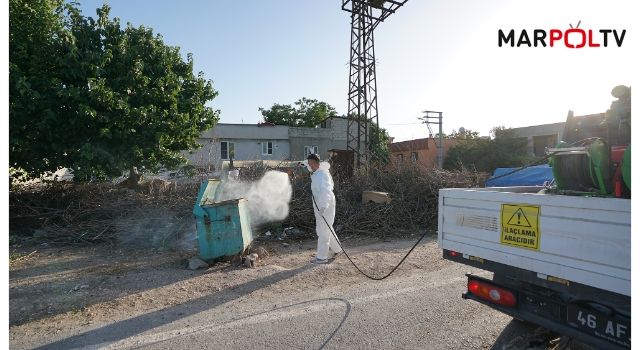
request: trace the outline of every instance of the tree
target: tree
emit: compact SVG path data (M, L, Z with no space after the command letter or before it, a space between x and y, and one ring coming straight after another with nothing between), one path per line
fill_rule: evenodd
M370 157L373 161L383 165L389 164L391 157L391 153L389 150L388 145L390 137L386 129L380 127L374 123L370 123L369 133L369 142L368 149Z
M474 168L478 171L490 173L493 173L496 168L503 167L517 167L522 166L534 160L533 158L528 156L528 142L526 138L514 138L514 130L503 126L493 127L491 134L491 138L485 138L477 137L465 139L450 147L444 160L443 164L443 168L451 170L459 168L461 164L466 168Z
M313 127L325 119L329 117L338 115L335 108L324 102L320 102L315 99L308 99L304 97L293 104L297 106L274 104L271 109L259 108L265 122L269 122L281 125L287 125L301 127Z
M479 138L479 132L468 130L464 130L464 132L462 133L458 131L452 130L453 131L449 134L443 134L443 138L452 139L472 139Z
M471 139L480 137L478 132L467 130L464 128L460 128L459 131L451 130L453 131L449 134L442 133L442 139ZM425 116L426 117L418 117L418 119L422 121L422 123L428 125L430 133L432 130L430 124L433 124L427 120L430 118ZM432 138L439 138L439 132L434 135L430 134Z
M53 78L51 72L55 70L58 45L52 45L59 37L64 26L62 11L63 0L10 0L9 5L9 106L10 126L9 133L10 167L18 167L30 170L34 168L37 156L32 153L29 145L39 142L34 125L38 118L45 114L45 108L42 102L50 99L54 95ZM14 172L14 176L21 175L21 172Z
M58 29L47 41L36 43L42 47L43 59L49 66L42 64L31 70L25 80L39 78L47 83L20 90L20 73L25 72L23 55L10 55L11 78L10 95L10 164L20 168L33 177L61 166L73 168L78 179L92 176L113 177L121 174L124 169L143 168L154 170L160 165L172 169L186 162L181 151L199 148L197 137L219 120L219 112L203 105L217 96L210 80L206 81L201 71L196 78L193 74L193 57L189 53L184 63L178 47L165 46L160 35L154 36L151 28L143 27L135 28L129 24L122 30L118 19L110 20L108 4L97 10L97 20L82 15L76 4L56 4L62 25L51 26ZM10 32L20 32L18 26L40 21L35 15L11 24ZM23 0L10 0L17 7ZM43 4L52 4L46 0L39 0Z

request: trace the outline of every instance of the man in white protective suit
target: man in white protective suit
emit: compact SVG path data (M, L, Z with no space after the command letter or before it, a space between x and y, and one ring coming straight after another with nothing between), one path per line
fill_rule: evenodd
M328 162L320 162L320 157L316 154L310 154L302 164L306 166L312 174L311 177L312 181L311 186L314 201L313 206L316 222L316 230L318 237L318 245L316 258L310 261L315 264L323 264L328 263L328 259L329 249L333 252L332 258L336 258L343 253L342 249L329 226L333 227L335 215L335 196L333 192L334 183L329 171L330 166Z

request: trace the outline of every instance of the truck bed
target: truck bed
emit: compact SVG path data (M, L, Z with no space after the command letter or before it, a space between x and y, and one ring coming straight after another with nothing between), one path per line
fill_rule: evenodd
M539 194L540 186L463 189L441 189L439 199L438 243L440 248L457 252L464 255L496 262L536 272L543 280L550 276L630 296L631 292L631 201L627 199L586 197L545 194Z

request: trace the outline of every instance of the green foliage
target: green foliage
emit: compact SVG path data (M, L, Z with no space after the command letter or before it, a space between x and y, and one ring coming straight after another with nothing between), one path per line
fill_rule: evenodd
M15 249L14 249L10 252L9 256L9 260L10 262L15 260L21 257L22 255Z
M337 115L335 108L324 102L320 102L314 99L308 99L304 97L293 104L296 106L286 105L274 104L271 109L259 108L265 122L269 122L281 125L285 125L301 127L313 127L329 117Z
M270 229L273 233L274 234L278 234L283 232L283 229L282 222L274 222L269 225Z
M197 171L196 166L192 164L188 164L188 165L183 166L181 170L184 175L188 177L193 177L197 175L198 174Z
M444 134L443 132L443 138L454 139L473 139L480 138L479 133L479 132L469 130L465 130L464 133L457 132L454 130L449 134Z
M10 167L19 163L28 168L31 157L28 145L41 142L37 140L38 135L34 127L37 122L36 117L44 115L44 110L38 102L44 99L48 99L53 94L52 77L45 73L52 71L56 65L55 56L57 47L52 44L59 36L63 26L62 17L62 8L63 0L54 1L46 0L10 0L9 5L9 104L10 124L9 137L10 159ZM15 171L11 176L17 177L25 173ZM19 117L20 123L14 123Z
M513 137L514 133L513 129L501 126L492 128L491 134L492 138L485 138L477 137L464 139L449 148L443 163L443 168L449 170L459 169L461 165L466 168L475 169L481 172L493 173L496 168L503 167L518 167L529 163L535 159L528 156L528 141L525 139Z
M11 167L20 168L31 178L48 171L55 171L59 166L73 168L76 180L91 177L114 177L133 166L153 171L160 165L173 170L185 162L181 151L199 148L197 137L219 120L219 112L203 105L217 96L210 80L206 81L201 73L194 77L192 54L184 62L178 48L165 46L160 35L154 36L151 28L142 26L135 29L130 23L122 29L118 18L110 20L108 4L97 10L98 18L84 17L75 3L67 4L57 0L10 0L10 97L9 106L10 122L9 143Z
M386 130L386 129L380 127L376 124L372 123L371 122L369 130L369 141L368 150L371 158L373 162L380 165L384 165L389 164L391 157L391 153L389 150L388 145L390 138L390 136Z

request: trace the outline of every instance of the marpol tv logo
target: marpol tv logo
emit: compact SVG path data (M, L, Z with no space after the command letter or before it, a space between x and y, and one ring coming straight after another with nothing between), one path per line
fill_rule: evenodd
M546 30L542 29L536 29L529 33L526 29L522 29L519 33L513 29L506 32L501 29L498 32L498 46L503 48L503 45L514 47L515 46L520 47L524 46L531 47L547 47L547 42L551 48L564 46L571 49L606 47L616 45L621 48L625 37L626 29L585 29L579 28L581 21L579 21L575 28L570 24L570 28L565 30L555 29Z

